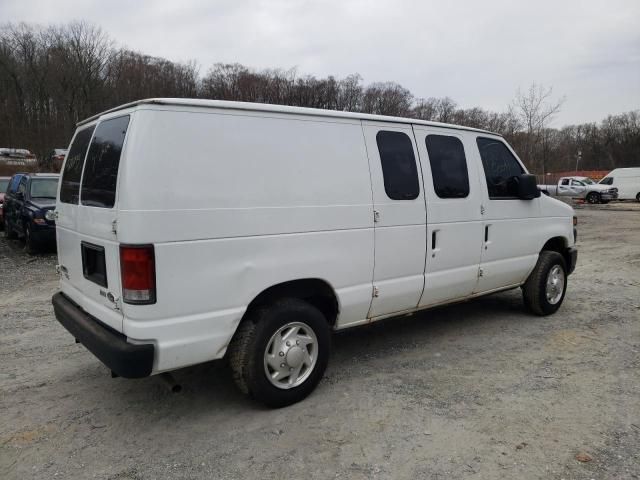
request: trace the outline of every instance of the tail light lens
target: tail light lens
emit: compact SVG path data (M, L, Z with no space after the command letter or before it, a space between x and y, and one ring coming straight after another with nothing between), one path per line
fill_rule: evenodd
M121 274L123 293L123 302L130 304L154 304L156 300L155 267L155 255L153 245L120 245L120 256Z

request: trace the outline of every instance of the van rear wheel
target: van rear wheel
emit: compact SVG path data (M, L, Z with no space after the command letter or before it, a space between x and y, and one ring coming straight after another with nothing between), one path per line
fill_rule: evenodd
M268 306L258 308L249 314L239 327L229 347L229 361L235 382L242 391L267 406L276 408L286 406L302 400L314 390L324 373L328 362L330 346L330 330L327 320L317 308L300 299L282 299Z
M560 253L553 251L543 251L540 254L536 265L522 288L524 302L527 308L537 315L543 316L552 314L556 312L562 304L566 292L567 282L567 272L565 260Z

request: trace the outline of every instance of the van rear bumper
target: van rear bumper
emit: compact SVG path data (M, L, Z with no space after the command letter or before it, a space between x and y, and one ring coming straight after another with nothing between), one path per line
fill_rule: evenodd
M59 292L52 297L52 301L56 318L72 335L118 376L126 378L142 378L150 375L152 371L154 358L154 344L132 344L127 342L126 336L103 325L96 319L84 311L63 294Z

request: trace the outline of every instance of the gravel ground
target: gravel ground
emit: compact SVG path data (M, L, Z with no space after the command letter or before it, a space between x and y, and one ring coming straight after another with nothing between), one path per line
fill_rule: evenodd
M579 262L562 309L555 316L540 318L523 313L519 290L335 335L332 359L324 380L306 401L282 410L266 410L238 393L222 361L174 372L184 391L175 395L156 377L140 380L111 379L107 370L54 320L49 299L56 288L55 255L26 256L17 242L0 241L0 477L8 479L95 478L106 479L203 478L413 479L498 478L617 479L640 478L640 212L605 210L579 209ZM584 464L575 458L580 452L593 458Z

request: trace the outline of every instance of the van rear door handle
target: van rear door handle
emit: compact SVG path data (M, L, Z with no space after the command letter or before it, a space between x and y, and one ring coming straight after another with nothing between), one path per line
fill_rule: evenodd
M488 249L488 245L492 242L489 239L489 233L490 225L485 225L484 238L484 247L486 251Z

